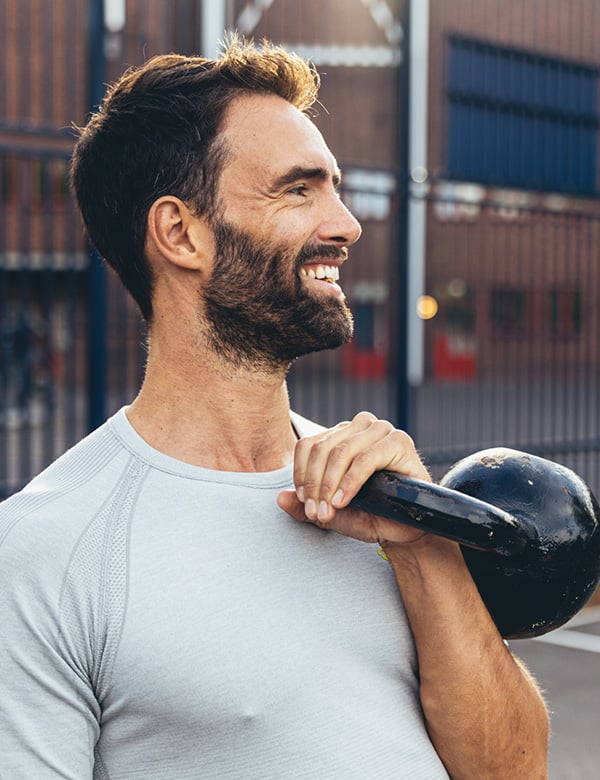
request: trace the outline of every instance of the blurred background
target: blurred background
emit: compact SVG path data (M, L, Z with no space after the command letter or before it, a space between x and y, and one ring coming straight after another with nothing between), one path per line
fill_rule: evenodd
M140 382L144 360L144 331L134 307L87 246L65 179L75 125L83 125L108 83L128 67L164 51L215 55L225 29L279 42L314 61L323 78L317 120L344 171L342 197L364 226L364 234L344 268L343 285L357 319L355 341L339 350L302 359L289 375L293 406L300 412L330 425L366 407L410 431L437 477L459 456L499 443L544 455L573 467L600 493L598 395L600 349L598 241L600 226L598 153L599 3L591 0L263 0L0 0L0 452L0 495L9 495L72 443L133 397Z
M340 350L302 358L290 372L290 391L296 411L329 425L367 408L410 431L436 478L462 455L502 444L553 458L573 468L600 494L600 384L599 149L600 0L168 0L0 0L0 499L12 494L49 462L135 396L143 374L145 333L136 309L87 244L65 178L76 125L82 125L102 97L106 83L155 54L173 51L215 56L225 29L278 42L313 61L323 76L317 122L344 171L342 197L363 225L364 233L344 267L342 283L356 318L356 338ZM574 629L553 631L551 644L519 643L548 692L555 711L551 777L579 780L598 778L597 654L600 650L600 616L590 608Z

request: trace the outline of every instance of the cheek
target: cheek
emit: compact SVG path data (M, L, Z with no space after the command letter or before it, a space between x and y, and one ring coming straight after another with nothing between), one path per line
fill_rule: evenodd
M291 208L287 206L273 211L266 214L264 210L249 210L247 220L243 223L244 229L250 233L260 242L266 242L277 248L296 253L306 244L311 242L317 232L317 221L314 216L318 213L318 205L313 206L302 205Z

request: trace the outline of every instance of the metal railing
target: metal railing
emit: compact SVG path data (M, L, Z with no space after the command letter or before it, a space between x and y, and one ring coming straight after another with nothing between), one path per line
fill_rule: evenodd
M520 189L495 189L488 184L428 179L418 191L410 189L405 172L344 159L345 188L341 195L364 223L364 237L353 250L342 281L356 317L355 342L336 351L309 356L294 364L289 377L291 400L296 411L330 425L365 408L397 422L399 407L407 407L407 426L436 477L458 458L475 450L501 444L541 454L572 466L600 493L600 300L596 250L600 240L600 211L595 202ZM0 497L12 493L106 416L133 398L141 381L144 359L144 330L138 314L112 275L105 273L89 251L65 179L68 152L64 128L7 117L0 98ZM424 290L438 313L422 322L423 362L420 380L409 386L400 357L410 347L404 336L406 270L398 224L412 229L406 217L411 199L424 205L427 225ZM96 38L95 65L88 69L97 83L102 72Z

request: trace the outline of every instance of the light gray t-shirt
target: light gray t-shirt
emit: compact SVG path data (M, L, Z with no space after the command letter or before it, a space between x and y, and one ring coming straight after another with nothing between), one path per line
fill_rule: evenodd
M198 468L161 454L136 435L123 409L38 476L25 490L0 504L0 779L5 780L90 779L201 780L380 780L384 778L435 780L448 777L428 738L420 706L414 645L391 570L371 546L291 520L275 503L279 491L292 486L292 465L270 473L231 473ZM318 430L313 424L293 414L292 421L301 436Z

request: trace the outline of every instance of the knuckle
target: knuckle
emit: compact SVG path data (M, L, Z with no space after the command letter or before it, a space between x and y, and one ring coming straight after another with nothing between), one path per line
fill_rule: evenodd
M382 438L389 435L394 433L396 429L394 427L390 421L384 420L377 420L373 423L373 427L376 432L381 435Z
M348 460L350 451L350 444L347 440L336 444L331 450L329 457L330 462L334 464L338 464L347 460Z
M320 458L329 451L330 446L327 440L323 439L322 440L315 442L312 448L311 453L311 457L313 456L317 458Z
M395 443L400 446L404 449L415 449L414 441L412 437L405 431L400 429L394 429L391 433Z
M354 460L353 467L360 467L364 464L370 463L372 461L373 455L370 450L362 450L356 454Z
M320 487L320 483L315 480L311 478L307 478L304 482L303 486L306 494L310 495L314 493Z
M333 492L336 486L331 480L324 479L320 487L320 497L325 498L329 497Z
M305 439L300 439L296 442L294 452L294 457L296 461L303 460L307 456L310 451L312 444L308 438L303 438Z
M347 427L351 425L351 421L346 420L338 423L334 426L334 430L342 430Z
M356 456L352 465L352 468L349 473L350 477L354 479L354 474L366 471L372 471L371 465L372 461L372 453L368 451L360 451Z
M370 412L366 411L361 411L355 415L352 421L354 423L356 423L362 426L367 427L377 420L376 416Z

